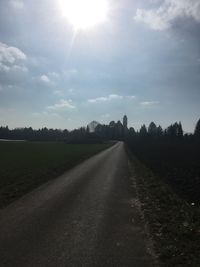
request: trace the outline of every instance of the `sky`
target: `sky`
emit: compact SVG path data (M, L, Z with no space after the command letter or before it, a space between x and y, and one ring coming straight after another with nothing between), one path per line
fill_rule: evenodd
M200 0L106 0L108 7L106 19L93 27L76 29L65 15L59 0L0 0L0 125L12 128L19 127L32 127L36 129L43 127L65 129L72 129L87 125L90 121L95 120L101 123L108 123L112 120L121 120L125 113L128 117L128 125L138 129L144 122L147 126L152 120L164 128L176 121L181 121L185 132L192 132L197 121L200 117ZM88 13L91 7L87 6Z

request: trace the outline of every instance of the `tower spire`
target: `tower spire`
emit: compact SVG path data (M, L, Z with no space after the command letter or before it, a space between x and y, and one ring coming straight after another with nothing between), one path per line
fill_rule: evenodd
M127 129L128 123L128 119L126 115L124 115L123 120L123 125L124 129Z

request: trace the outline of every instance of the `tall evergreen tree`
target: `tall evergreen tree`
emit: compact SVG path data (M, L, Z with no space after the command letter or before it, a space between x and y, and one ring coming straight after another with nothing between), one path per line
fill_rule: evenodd
M153 122L152 121L149 125L148 130L148 134L152 135L156 135L157 133L157 127L155 123Z
M194 134L196 137L200 137L200 119L199 119L196 124L194 132Z
M161 126L159 125L157 128L157 136L162 136L163 134L163 130Z
M139 132L141 136L146 136L147 134L147 129L145 125L142 125Z
M177 132L177 136L179 137L183 137L183 131L181 122L178 123Z

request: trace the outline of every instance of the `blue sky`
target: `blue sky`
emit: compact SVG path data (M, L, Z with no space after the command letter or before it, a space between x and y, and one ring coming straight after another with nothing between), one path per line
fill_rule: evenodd
M129 125L138 129L142 123L149 124L152 120L164 128L174 121L182 121L184 131L193 131L195 123L200 117L200 0L117 0L108 0L109 7L107 20L89 29L76 31L63 15L58 0L43 0L39 1L27 0L0 0L0 125L7 125L11 128L29 126L35 128L44 127L73 129L87 124L92 120L96 120L102 123L107 123L112 120L122 119L123 115L127 114L129 121Z

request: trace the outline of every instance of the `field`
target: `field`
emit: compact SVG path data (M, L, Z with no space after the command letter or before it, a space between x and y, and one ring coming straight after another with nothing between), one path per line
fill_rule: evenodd
M163 139L159 140L149 139L144 139L140 140L137 140L137 142L132 142L129 146L134 154L139 159L149 168L157 175L172 187L175 192L182 198L191 203L200 204L200 143L193 140L169 140Z
M200 249L200 210L198 206L189 204L174 193L171 186L169 186L153 172L134 156L130 152L130 156L132 163L132 176L136 178L137 191L140 201L144 218L145 220L147 229L153 243L154 251L158 259L159 266L166 267L186 267L190 266L195 267L200 266L199 247Z
M31 190L51 179L56 177L65 171L71 168L82 161L99 152L109 147L109 144L93 144L89 145L85 144L79 145L71 145L62 143L38 142L0 142L0 208L2 208Z

